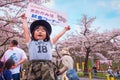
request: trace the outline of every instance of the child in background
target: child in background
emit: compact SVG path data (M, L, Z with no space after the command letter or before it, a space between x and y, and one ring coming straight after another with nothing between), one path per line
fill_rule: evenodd
M3 70L4 79L7 80L12 80L12 72L10 70L15 64L15 63L13 59L8 59L5 63L4 72Z
M53 63L51 62L52 58L52 45L56 43L61 36L63 36L66 31L70 30L70 27L68 26L63 29L63 31L62 31L52 39L50 39L50 35L52 31L51 25L46 21L44 20L35 20L30 26L30 32L29 31L27 24L27 22L25 14L21 15L22 19L24 34L25 38L28 45L29 52L30 66L28 74L28 80L57 80L57 76L55 72ZM31 37L30 34L28 34L31 33Z
M15 63L12 59L8 59L5 63L5 66L4 63L0 61L0 80L13 80L12 77L12 72L10 70L12 67L13 65L14 67Z

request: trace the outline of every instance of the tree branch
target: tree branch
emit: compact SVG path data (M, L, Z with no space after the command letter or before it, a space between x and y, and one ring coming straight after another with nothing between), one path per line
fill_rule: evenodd
M3 4L0 5L0 7L2 7L9 4L22 2L26 0L17 1L19 0L12 2L13 1L11 0L11 2L7 2Z
M7 38L1 45L0 43L0 46L3 46L9 39L14 37L14 35L12 35L12 36Z

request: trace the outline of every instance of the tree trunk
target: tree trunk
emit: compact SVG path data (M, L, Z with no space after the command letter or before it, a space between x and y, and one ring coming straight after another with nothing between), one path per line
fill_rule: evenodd
M84 75L87 76L88 76L89 72L88 74L88 59L90 51L90 48L88 48L86 52L85 62L84 67Z

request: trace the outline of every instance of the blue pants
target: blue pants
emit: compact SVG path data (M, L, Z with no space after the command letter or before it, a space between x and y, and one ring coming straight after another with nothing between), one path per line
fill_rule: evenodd
M12 75L13 79L14 80L20 80L20 73L17 73Z

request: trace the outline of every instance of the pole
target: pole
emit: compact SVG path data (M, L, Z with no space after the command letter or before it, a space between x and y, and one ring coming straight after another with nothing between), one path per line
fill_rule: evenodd
M92 75L90 71L89 74L89 79L92 80Z
M106 74L107 80L110 80L109 74Z

